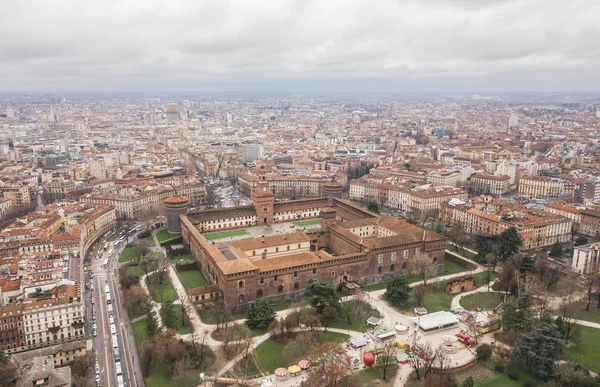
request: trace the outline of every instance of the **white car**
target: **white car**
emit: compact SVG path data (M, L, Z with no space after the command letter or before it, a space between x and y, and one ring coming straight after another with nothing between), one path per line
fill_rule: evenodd
M114 317L111 315L109 318L109 322L110 324L114 324Z

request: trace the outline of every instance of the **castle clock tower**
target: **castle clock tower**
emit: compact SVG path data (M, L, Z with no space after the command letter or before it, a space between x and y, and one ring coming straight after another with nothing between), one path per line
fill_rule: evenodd
M269 188L269 184L265 175L260 175L258 180L256 189L252 196L253 203L256 211L258 224L269 224L273 223L274 207L274 195Z

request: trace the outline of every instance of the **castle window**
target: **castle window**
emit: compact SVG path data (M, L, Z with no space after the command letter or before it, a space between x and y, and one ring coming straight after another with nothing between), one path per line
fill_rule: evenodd
M279 247L276 247L275 250L275 252L279 252Z
M239 281L239 288L244 288L244 281Z
M406 262L403 262L402 265L402 269L406 269L407 265Z
M300 249L301 248L301 244L298 244L298 249Z
M253 250L253 254L251 255L256 256L256 252L257 251Z
M244 295L242 294L240 294L238 298L238 302L241 303L245 302L244 301Z
M299 288L299 282L294 282L293 287L294 290L298 290Z
M378 254L378 263L380 263L380 265L383 261L383 254Z
M403 255L405 259L408 258L408 250L404 250L403 253Z
M396 259L396 254L397 253L393 252L391 254L391 261L395 261Z
M393 272L395 271L395 266L396 265L392 264L390 266L390 271Z
M279 285L277 289L278 294L279 293L283 293L284 289L283 285Z
M335 277L335 271L331 271L331 276L334 277Z
M256 294L256 298L260 298L263 297L263 289L258 289Z
M275 275L274 277L274 281L277 281L278 279L278 275Z
M297 277L298 272L296 270L294 273L294 277Z
M380 265L378 268L378 273L381 274L382 272L382 268Z
M260 277L260 281L259 279L260 284L264 284L264 278L262 277Z
M287 245L287 249L289 252L290 248L290 245Z
M415 255L419 255L420 254L420 250L421 249L417 248L415 250Z
M316 274L316 269L313 269L313 274Z

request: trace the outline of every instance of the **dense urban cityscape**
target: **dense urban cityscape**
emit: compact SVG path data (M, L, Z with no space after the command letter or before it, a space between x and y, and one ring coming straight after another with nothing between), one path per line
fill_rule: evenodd
M386 95L326 96L136 96L5 94L0 98L1 210L0 254L2 259L0 340L4 385L88 386L305 385L495 385L502 380L596 386L599 368L592 344L599 333L600 280L597 273L600 241L599 99L588 95L457 95L418 97ZM530 352L533 347L547 348L543 356Z

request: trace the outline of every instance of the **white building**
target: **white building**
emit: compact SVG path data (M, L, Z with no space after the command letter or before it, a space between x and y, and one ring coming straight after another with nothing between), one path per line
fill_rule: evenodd
M598 267L600 251L600 242L589 244L575 247L573 253L572 264L571 266L572 270L580 274L587 274L590 272L590 268L594 266L596 267L595 271L598 271Z

